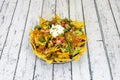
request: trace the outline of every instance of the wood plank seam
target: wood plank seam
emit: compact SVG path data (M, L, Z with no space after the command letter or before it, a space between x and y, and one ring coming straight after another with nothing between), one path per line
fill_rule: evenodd
M42 0L31 0L30 8L27 20L26 27L22 43L22 47L20 52L19 59L16 72L15 79L16 80L32 80L34 75L33 73L34 71L35 61L35 57L36 57L33 53L31 49L32 49L30 44L29 41L29 32L31 28L33 29L35 24L39 23L38 22L38 20L36 22L36 18L37 20L39 15L40 16L41 16ZM22 32L23 34L24 25L25 25L26 18L28 11L27 13L28 9L30 0L24 2L24 0L21 1L26 4L24 5L26 9L25 11L23 6L23 8L20 9L22 9L26 12L23 13L25 14L24 23L23 25L20 25L23 27ZM36 64L36 68L35 66L36 69L35 74L36 72L37 70L38 72L37 66L37 62ZM22 34L19 42L20 44L22 36ZM35 75L34 80L36 80L36 75ZM14 67L16 65L15 63ZM40 67L39 65L38 67ZM17 53L18 55L18 52Z
M120 40L120 31L119 31L117 23L114 15L113 10L111 5L110 0L108 0L109 6L113 17L114 23L115 21L115 26L117 30L119 37Z
M52 75L53 73L52 77L53 76L52 80L54 80L54 70L55 62L53 65ZM57 2L59 0L55 0L55 16L56 14L57 10L56 12ZM68 16L69 14L69 0L67 0L68 6ZM64 65L65 64L67 63L60 63ZM71 80L72 80L72 74L71 76ZM60 16L60 15L59 14L59 16ZM57 64L56 63L56 65L57 65ZM72 66L71 65L71 67L72 67ZM71 70L71 72L72 72L72 71Z
M90 59L89 50L88 43L86 43L87 51L88 63L89 67L90 79L91 80L93 80L93 77L91 68L91 64ZM85 25L85 23L84 10L83 5L83 1L81 0L82 11L84 23ZM86 29L86 25L84 28L85 32L86 36L87 34Z
M108 56L108 52L106 47L105 44L105 40L102 28L101 20L100 19L100 15L99 14L97 5L96 0L94 0L94 5L95 7L98 20L99 28L100 26L101 35L103 42L104 49L106 54L105 53L108 63L109 70L110 72L111 80L113 80L112 69L111 71L110 61Z
M5 38L5 43L4 41L3 47L1 51L0 59L1 61L2 54L5 47L6 42L8 37L9 31L11 27L13 19L16 9L18 2L18 0L16 2L15 8L13 12L12 18L11 19L10 24L8 28L7 34Z
M70 20L70 0L68 0L68 17Z
M54 80L54 64L53 62L52 69L52 80Z
M68 17L70 21L70 0L68 0ZM73 80L73 76L72 73L73 75L72 70L72 61L70 62L71 68L71 80Z
M36 67L37 57L36 55L35 59L35 63L34 67L33 76L32 80L34 80L35 76ZM41 16L42 18L43 8L44 4L44 0L42 0L42 7Z
M52 78L53 76L52 75L53 64L50 64L49 65L47 63L45 63L46 62L39 59L37 56L37 61L36 61L36 70L35 70L35 76L34 76L34 80L38 80L38 79L44 78L44 80L52 80ZM55 8L54 7L55 7L55 0L54 1L51 0L51 1L44 0L44 4L42 9L44 10L42 11L42 18L45 18L45 19L51 19L51 17L55 15L55 10L54 10ZM50 74L46 74L46 72ZM46 69L44 70L44 69ZM42 5L42 4L41 4ZM42 6L41 6L42 7ZM49 13L50 12L50 13ZM39 72L40 71L40 72ZM47 76L47 77L46 77Z
M70 21L70 0L68 0L68 17ZM71 80L73 80L73 76L72 73L73 75L72 70L72 61L70 62L71 68Z
M60 64L54 64L54 80L58 80L56 79L63 80L71 80L71 65L69 61L68 63ZM57 0L57 4L56 13L62 18L66 18L64 17L68 18L69 17L68 14L69 14L68 11L68 0ZM59 75L56 75L57 74Z
M43 8L44 4L44 0L42 2L42 7L41 16L42 18Z
M54 80L54 64L53 62L52 69L52 80ZM55 0L55 15L58 15L56 13L57 1L58 0Z
M57 15L56 12L57 0L55 0L55 15Z
M54 64L56 63L53 63L52 68L52 80L54 80ZM56 13L57 1L58 0L55 0L55 15L58 15Z
M22 38L20 44L19 53L18 51L18 56L16 64L15 71L13 76L13 80L15 79L16 72L19 59L19 57L21 50L23 39L26 27L28 17L30 8L31 0L30 0L28 8L27 14L25 22L25 25L23 31Z
M36 55L35 57L35 63L33 72L33 76L32 80L34 80L35 76L36 65L37 57Z

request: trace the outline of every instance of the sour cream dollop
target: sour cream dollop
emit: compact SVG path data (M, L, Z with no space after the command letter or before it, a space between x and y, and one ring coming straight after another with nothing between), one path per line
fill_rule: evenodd
M50 34L54 37L58 36L60 34L64 33L64 28L60 25L53 25L52 23L52 26L50 30Z

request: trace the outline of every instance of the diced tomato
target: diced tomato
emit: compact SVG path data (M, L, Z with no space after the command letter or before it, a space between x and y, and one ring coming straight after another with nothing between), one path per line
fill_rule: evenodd
M39 34L39 30L34 30L33 34L35 35Z
M66 21L62 20L62 27L65 27L65 22Z
M64 42L65 39L63 38L65 37L57 36L56 39L62 41L60 42Z
M55 44L56 44L56 40L52 40L52 43Z
M76 37L75 42L80 42L81 40L77 38Z
M59 40L56 40L57 45L58 44L59 44L63 43Z
M66 24L62 23L62 27L65 27L65 25Z

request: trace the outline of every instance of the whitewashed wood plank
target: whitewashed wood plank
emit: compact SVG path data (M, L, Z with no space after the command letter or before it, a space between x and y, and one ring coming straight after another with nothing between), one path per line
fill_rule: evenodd
M90 59L91 64L92 76L93 80L111 80L111 77L109 67L107 60L106 55L104 48L104 46L102 40L101 34L98 21L95 8L94 1L92 0L82 0L83 2L84 13L86 28L86 30L88 38L88 44Z
M109 2L110 7L112 11L112 14L114 18L115 23L119 33L119 38L120 36L120 0L108 0Z
M32 80L33 78L34 72L35 60L35 56L32 52L32 51L28 38L29 40L29 30L34 27L34 24L35 26L38 22L38 18L40 17L37 17L41 15L42 3L43 0L32 0L31 3L30 9L28 17L25 31L23 39L23 42L21 48L19 59L17 69L16 68L15 80Z
M29 6L30 0L19 0L16 9L12 23L10 26L11 26L8 36L6 43L6 46L4 48L0 62L0 79L3 80L12 80L13 78L16 67L18 57L19 53L19 51L21 47L20 48L22 38L24 31L25 24L27 16Z
M53 68L52 70L53 66L53 64L48 64L45 62L37 58L36 67L35 71L34 80L53 80L52 77L53 77L52 75L53 71L52 73Z
M54 64L54 80L71 80L71 76L72 78L71 73L71 63L69 62L70 63L60 64ZM56 14L60 16L62 18L66 18L64 17L68 18L69 18L68 8L69 10L68 4L68 0L57 0L56 3Z
M46 19L51 20L54 15L55 15L55 0L48 0L50 1L45 0L44 3L42 15L42 17Z
M89 67L87 53L84 53L80 58L78 62L74 61L73 63L72 61L72 70L73 80L90 80ZM82 10L81 0L70 0L70 19L74 20L83 21L83 17Z
M60 16L62 18L69 18L69 12L68 14L69 10L68 0L56 0L56 14Z
M4 45L5 46L4 44L6 37L8 31L12 20L12 18L14 14L14 10L16 6L17 2L17 0L11 0L13 1L7 0L4 4L1 12L0 13L0 58L1 56L2 51ZM8 4L9 4L9 5L8 6Z
M54 64L54 80L72 80L71 71L71 66L69 61L68 63L60 64Z
M52 80L53 79L53 75L52 77L53 74L53 70L52 72L53 68L53 64L48 64L44 61L43 61L38 58L37 57L35 69L34 80ZM52 17L53 15L54 17L55 11L55 0L43 0L44 2L43 1L43 6L42 17L46 19L51 19Z
M114 22L113 16L111 12L110 7L108 3L108 0L102 0L104 1L98 0L96 0L97 8L96 8L98 11L98 16L100 24L101 32L102 32L102 36L104 41L108 56L108 60L109 58L112 74L112 76L114 80L119 80L120 78L120 46L119 48L120 44L120 39L118 35L119 35L117 31L116 26Z

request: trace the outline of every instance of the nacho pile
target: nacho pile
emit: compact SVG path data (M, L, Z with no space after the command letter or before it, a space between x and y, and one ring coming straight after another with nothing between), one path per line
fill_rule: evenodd
M32 49L33 53L43 60L47 62L49 64L55 62L57 63L66 62L73 60L78 60L80 57L86 50L85 46L86 42L86 36L84 32L84 22L81 22L70 20L66 18L62 19L58 16L56 16L51 19L53 20L46 20L42 18L40 18L40 22L39 24L35 26L33 30L31 28L30 33L30 42L32 46Z

